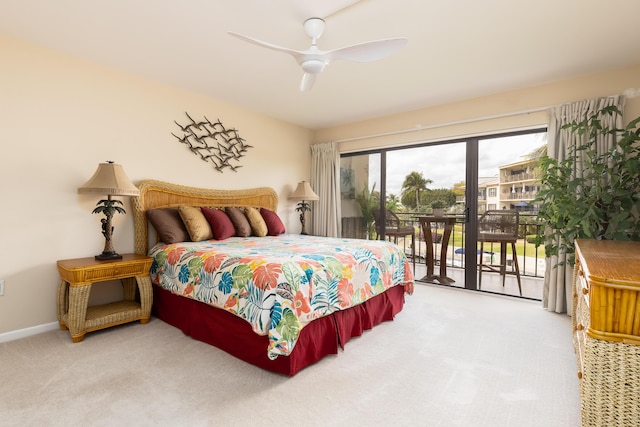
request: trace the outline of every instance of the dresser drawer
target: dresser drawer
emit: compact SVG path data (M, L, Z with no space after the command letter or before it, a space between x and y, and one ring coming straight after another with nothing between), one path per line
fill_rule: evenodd
M636 345L640 344L640 242L589 241L579 240L576 246L576 277L575 290L576 294L585 296L589 314L589 324L583 323L587 334L593 338Z
M590 314L587 299L583 294L577 295L575 316L574 347L578 364L578 377L582 379L583 369L583 364L585 349L586 333L590 323Z
M577 261L575 267L577 270L577 282L576 286L577 290L577 293L584 296L589 294L590 286L581 263ZM588 302L588 297L587 300Z

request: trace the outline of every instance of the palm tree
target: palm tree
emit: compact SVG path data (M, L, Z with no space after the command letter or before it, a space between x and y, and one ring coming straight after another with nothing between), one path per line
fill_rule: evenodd
M375 182L370 191L366 185L363 188L362 193L356 196L356 201L361 210L365 227L365 231L367 238L373 239L373 233L375 229L373 225L374 219L373 210L379 206L379 194L378 197L378 201L376 204L375 195Z
M387 195L386 208L388 209L395 212L398 208L400 201L399 197L395 194L389 194Z
M427 185L433 183L433 181L425 178L421 172L413 171L407 175L402 185L402 194L415 193L415 198L416 202L415 206L416 210L419 206L419 194L421 190L427 190Z

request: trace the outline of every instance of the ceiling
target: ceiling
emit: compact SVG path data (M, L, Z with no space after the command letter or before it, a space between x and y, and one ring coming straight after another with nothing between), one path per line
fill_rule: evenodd
M25 40L124 71L195 92L312 129L317 129L502 92L615 68L640 64L640 0L448 0L89 0L0 0L0 33ZM321 50L330 50L366 41L406 36L408 45L380 61L368 63L332 62L318 77L311 92L297 90L303 71L289 55L262 48L229 36L228 30L291 49L304 50L311 45L301 26L305 19L314 16L326 18L326 29L318 44Z

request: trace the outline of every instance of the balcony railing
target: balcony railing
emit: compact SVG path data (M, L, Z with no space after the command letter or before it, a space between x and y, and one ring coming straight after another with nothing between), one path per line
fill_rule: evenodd
M526 242L542 232L541 225L536 222L535 214L520 212L519 219L518 241L516 247L521 276L544 277L544 247L537 247L532 243ZM446 261L449 267L465 268L465 235L466 225L463 215L450 215L456 217L456 223L452 231L448 246ZM417 217L431 215L425 212L395 212L405 225L412 225L416 231L416 259L424 262L426 255L426 243ZM367 236L362 217L342 218L342 225L343 237L352 238L375 238L378 236ZM493 256L500 251L500 244L491 244L485 244L483 256ZM411 251L410 238L399 239L398 244L403 247L406 254L410 257ZM439 228L435 229L434 233L441 236L443 232L443 224L438 224ZM437 244L436 253L440 254L439 236L434 239Z
M508 175L504 177L502 182L510 182L508 183L522 181L536 180L537 178L535 174L531 173L520 173L518 174Z
M514 192L506 190L502 191L502 195L501 200L516 200L529 199L533 200L536 196L538 192L536 191L527 191L523 192L519 191Z

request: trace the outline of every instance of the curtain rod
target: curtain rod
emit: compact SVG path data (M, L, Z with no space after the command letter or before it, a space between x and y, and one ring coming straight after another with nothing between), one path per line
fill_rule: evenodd
M404 129L400 130L362 136L343 139L334 142L340 143L380 137L389 136L437 128L470 123L520 115L524 115L547 110L564 104L556 104L547 106L524 110L475 118L424 126L419 125L413 128ZM623 91L621 94L627 98L632 98L640 96L640 89L635 89L631 88ZM608 98L620 95L611 95L606 98Z
M554 106L547 106L533 109L519 111L475 118L449 122L425 126L419 125L413 128L404 129L400 130L363 136L349 138L335 141L339 143L379 137L395 135L431 129L450 126L482 121L519 115L523 115L546 110Z

